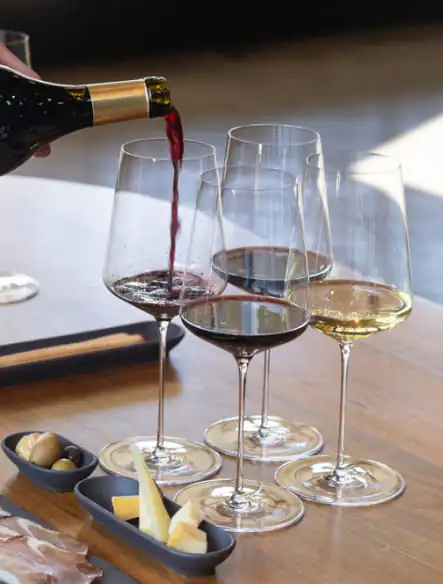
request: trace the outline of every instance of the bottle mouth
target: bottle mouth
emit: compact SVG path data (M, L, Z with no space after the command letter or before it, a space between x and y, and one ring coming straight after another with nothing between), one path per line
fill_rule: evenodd
M165 116L172 110L172 104L171 95L168 83L166 79L162 77L151 77L144 80L148 94L150 109L150 117L152 118Z

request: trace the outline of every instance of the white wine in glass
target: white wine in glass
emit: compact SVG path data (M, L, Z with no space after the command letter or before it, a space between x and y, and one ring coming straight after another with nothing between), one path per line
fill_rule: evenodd
M322 455L284 464L276 473L276 482L307 500L339 506L368 506L391 500L402 494L406 483L399 473L382 462L345 454L345 420L349 361L351 350L357 342L381 332L390 331L408 318L412 309L412 294L409 241L401 166L389 157L372 153L344 152L325 152L323 156L308 157L303 191L320 190L327 191L333 259L333 268L325 280L311 282L311 327L338 342L340 348L342 370L337 455Z

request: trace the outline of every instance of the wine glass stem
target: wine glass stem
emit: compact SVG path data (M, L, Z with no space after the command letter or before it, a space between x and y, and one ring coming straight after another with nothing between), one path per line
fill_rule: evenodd
M264 352L264 368L263 383L262 400L261 417L260 426L258 430L259 436L263 436L266 432L268 424L269 407L270 379L270 361L271 353L269 350Z
M157 322L160 342L159 347L159 381L158 404L157 429L156 442L156 446L152 454L152 458L163 459L167 457L163 442L164 440L164 396L165 374L166 359L167 341L167 337L170 320L160 319Z
M336 478L340 479L341 472L344 468L345 447L344 443L345 433L345 420L347 397L348 374L349 368L349 359L352 346L348 343L340 343L341 359L341 388L340 395L339 418L338 438L337 455L335 474Z
M239 374L238 416L239 421L238 428L238 449L236 465L236 472L235 491L229 503L232 507L241 508L247 506L248 501L244 493L243 483L244 481L243 471L244 459L244 432L245 410L245 402L246 390L247 374L250 361L250 357L236 358Z

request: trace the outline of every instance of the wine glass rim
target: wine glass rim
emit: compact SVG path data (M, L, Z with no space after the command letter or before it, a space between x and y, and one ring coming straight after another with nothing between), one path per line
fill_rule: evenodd
M132 145L144 143L169 143L167 138L161 137L154 138L144 138L131 140L126 142L121 145L121 152L125 155L142 160L159 161L171 161L169 151L167 155L156 155L135 153L128 150L128 148ZM188 144L192 144L205 147L209 150L206 154L196 155L186 155L186 146L184 149L183 161L202 160L216 156L216 148L214 145L201 141L189 139L184 139L184 145Z
M222 179L221 181L219 177L224 176L226 170L230 169L238 171L243 168L275 175L275 176L288 177L288 182L284 185L279 185L278 189L295 189L296 185L296 177L287 171L271 168L250 166L246 165L222 165L204 171L200 176L201 183L212 187L223 188L230 188L234 189L235 187L224 184ZM243 192L274 192L277 187L262 187L258 186L254 187L245 187L241 186L236 188ZM212 179L208 177L214 176L216 177Z
M5 39L6 46L10 46L27 42L29 41L30 35L27 33L21 31L9 29L0 29L0 33L14 35L18 37L14 39L8 40Z
M389 173L395 171L401 171L401 165L400 161L391 155L372 151L364 151L344 149L336 149L333 154L342 154L348 156L347 161L345 159L342 165L336 165L332 168L325 168L325 172L341 172L350 175L368 175ZM351 163L361 161L368 161L372 159L386 162L386 166L377 168L363 170L353 169L346 166L346 162ZM313 160L326 157L324 152L312 154L306 157L306 163L308 167L319 169L321 165L317 162L313 162Z
M270 141L259 141L245 139L234 135L236 131L248 128L284 128L312 134L312 139L302 140L285 140L279 143L280 146L301 146L320 143L321 138L319 133L307 127L296 125L272 123L265 124L265 123L241 125L228 129L228 138L246 144L256 144L271 145L274 143Z

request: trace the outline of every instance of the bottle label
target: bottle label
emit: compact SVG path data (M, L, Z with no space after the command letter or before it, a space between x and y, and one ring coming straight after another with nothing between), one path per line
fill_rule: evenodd
M145 83L143 79L140 80L94 84L88 85L92 104L94 121L94 125L101 125L114 122L125 121L149 117L149 97Z

